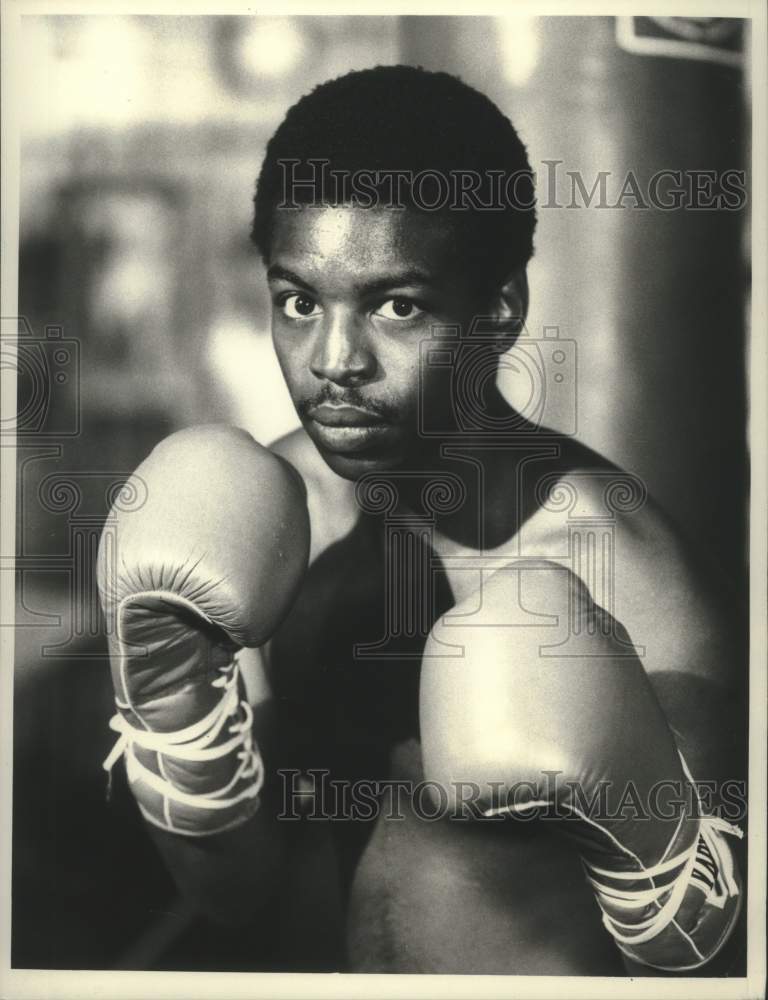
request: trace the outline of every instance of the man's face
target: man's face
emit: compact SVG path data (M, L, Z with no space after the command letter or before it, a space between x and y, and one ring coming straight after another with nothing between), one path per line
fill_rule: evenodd
M272 334L283 374L302 423L328 465L340 476L352 479L368 471L412 466L425 456L425 443L418 435L419 380L423 379L424 400L432 407L447 407L443 378L438 383L428 368L420 371L420 344L437 324L467 324L479 306L450 225L445 219L410 211L339 206L277 212L268 272L273 307Z

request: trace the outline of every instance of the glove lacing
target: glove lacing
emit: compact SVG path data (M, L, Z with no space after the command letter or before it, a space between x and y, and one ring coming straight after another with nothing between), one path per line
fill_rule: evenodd
M644 910L649 904L657 903L666 892L670 896L655 914L643 921L625 924L603 910L603 923L619 944L637 945L649 941L662 932L673 921L694 874L697 861L702 861L701 842L705 844L711 855L720 862L719 871L726 898L737 895L739 890L733 875L733 866L729 853L720 850L714 835L716 831L741 838L743 834L739 828L718 817L706 816L700 818L699 836L689 848L672 858L639 872L614 872L600 868L585 861L588 872L617 881L653 880L680 868L679 872L672 882L646 889L624 889L607 885L587 874L588 881L602 897L629 910ZM710 878L705 871L700 870L701 878ZM634 932L626 935L625 930Z
M663 859L656 865L636 871L609 871L582 859L588 880L596 891L598 904L603 912L603 923L622 951L637 959L628 949L652 940L674 921L689 886L694 878L711 888L705 900L721 909L727 900L739 894L732 857L721 836L725 834L743 838L741 829L719 817L700 814L698 835L690 847L671 858ZM648 919L627 924L606 911L603 899L622 909L641 911L651 904L660 907ZM605 877L614 882L647 880L652 886L646 889L625 889L604 882ZM711 958L702 954L689 935L685 935L701 964ZM658 887L654 880L678 870L678 874ZM684 772L693 787L694 783L684 759L680 755ZM717 873L713 880L711 867L713 860L717 866ZM667 893L668 897L662 906L659 901Z
M223 810L258 796L264 781L263 765L252 736L253 712L248 702L238 698L240 671L236 655L231 662L218 669L220 674L210 685L223 689L222 698L204 718L183 729L172 732L152 732L133 727L119 711L111 719L109 725L119 736L112 750L102 765L111 777L111 770L119 758L125 754L127 776L130 783L142 781L167 798L193 808ZM135 746L176 759L199 762L219 759L235 751L239 763L230 781L224 786L212 792L202 793L188 793L176 787L167 779L149 770L136 757ZM226 721L234 717L234 721L226 728L231 738L215 746L211 745L220 734ZM241 781L250 781L241 791L234 795L227 794ZM131 708L116 701L118 708ZM242 709L242 719L238 719Z

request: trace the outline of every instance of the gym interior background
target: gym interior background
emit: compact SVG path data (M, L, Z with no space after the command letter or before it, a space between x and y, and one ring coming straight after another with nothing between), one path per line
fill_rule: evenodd
M606 170L609 200L614 201L629 170L643 182L659 170L743 170L749 159L748 28L738 19L403 17L100 16L24 17L21 188L17 592L12 965L26 968L332 969L336 943L317 929L328 922L302 895L314 863L310 849L287 894L301 903L260 935L223 932L196 918L180 904L124 790L107 803L101 762L110 748L111 690L92 575L96 541L113 491L159 439L180 426L209 421L236 422L265 444L297 423L272 352L263 268L248 240L251 197L265 143L289 106L317 83L355 68L400 62L453 72L494 99L520 130L537 174L563 185L547 195L563 207L573 199L569 172L578 172L588 187ZM509 364L502 375L505 392L522 407L534 396L547 408L544 421L570 431L641 478L743 595L746 571L746 306L748 291L748 211L664 211L654 208L554 207L541 196L535 256L530 269L529 364ZM546 339L563 341L575 374L568 394L555 385ZM293 947L311 936L314 948Z

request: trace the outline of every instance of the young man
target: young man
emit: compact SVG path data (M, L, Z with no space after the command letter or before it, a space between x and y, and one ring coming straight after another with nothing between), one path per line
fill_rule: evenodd
M176 880L199 906L225 921L240 922L277 904L294 861L286 845L295 817L318 818L335 860L317 891L340 905L346 944L342 967L348 971L591 974L728 970L743 892L723 808L742 764L739 637L714 580L634 479L572 438L556 434L512 409L494 383L500 358L522 334L528 303L526 273L535 222L529 164L515 129L490 101L451 76L403 67L379 67L325 83L291 109L267 148L256 195L253 237L264 259L273 302L273 343L303 427L265 451L240 432L221 427L193 428L165 440L136 472L148 489L143 509L118 516L115 548L101 546L101 586L109 621L120 740L108 766L125 750L131 787Z

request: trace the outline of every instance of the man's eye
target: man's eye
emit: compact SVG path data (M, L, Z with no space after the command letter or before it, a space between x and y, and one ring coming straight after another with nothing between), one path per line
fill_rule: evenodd
M286 317L298 320L316 317L320 315L322 311L315 301L309 295L298 293L290 293L282 298L279 303L281 309Z
M402 298L393 298L383 303L377 310L375 314L389 320L400 321L412 320L421 315L424 311L410 299Z

